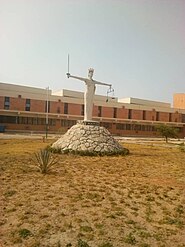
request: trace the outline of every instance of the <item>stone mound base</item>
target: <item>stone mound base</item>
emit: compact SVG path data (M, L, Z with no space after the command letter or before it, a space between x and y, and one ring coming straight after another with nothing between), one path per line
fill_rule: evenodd
M87 155L103 155L128 154L129 151L121 146L111 135L109 131L103 127L90 125L86 125L79 123L77 123L77 124L73 126L59 139L54 143L52 144L51 148L55 151L61 153L71 153Z

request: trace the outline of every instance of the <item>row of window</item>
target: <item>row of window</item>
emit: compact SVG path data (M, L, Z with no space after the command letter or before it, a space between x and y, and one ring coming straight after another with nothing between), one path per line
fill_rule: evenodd
M119 130L128 130L143 131L155 131L155 127L150 125L133 124L125 124L117 123L116 125L116 129Z
M10 108L10 97L5 97L4 102L4 109L9 110ZM31 107L31 101L30 99L26 99L25 106L25 111L30 111ZM152 116L152 121L160 121L160 112L156 112L156 117ZM45 112L50 112L50 101L46 101L45 104ZM68 107L68 103L64 103L64 107L63 110L64 114L69 114ZM102 106L98 106L98 117L102 117ZM132 109L129 109L128 112L128 119L132 119L133 118L132 115L133 112ZM113 118L117 118L117 108L113 108ZM143 120L147 120L146 113L146 111L143 111L143 115L142 118ZM80 113L83 117L84 113L84 105L81 105L81 113ZM171 122L172 122L172 113L169 113L169 117L168 121ZM60 114L61 112L61 108L59 107L57 107L57 113ZM182 122L185 122L185 114L182 114ZM178 120L176 117L175 122L179 121Z
M0 115L0 123L7 123L18 124L35 125L46 125L46 119L44 118L32 117L28 117L12 116L6 116ZM48 119L48 124L51 126L55 126L56 124L56 119Z
M28 117L12 116L8 116L0 115L0 123L7 123L18 124L35 125L46 125L46 118L32 117ZM76 124L76 120L72 120L62 119L61 122L61 126L64 127L70 127ZM49 117L48 121L48 125L53 126L57 125L56 124L56 119L50 119Z
M130 124L116 123L116 129L119 130L128 130L143 131L155 131L155 127L151 125L147 125L135 124ZM101 125L102 126L108 129L112 129L112 123L106 122L102 122Z
M10 97L5 97L4 102L4 108L5 110L9 110L10 108ZM31 100L30 99L26 99L25 106L25 111L30 111L31 104Z
M6 116L0 115L0 123L6 124L7 123L17 124L34 125L46 125L46 119L44 118L34 117L30 117L10 116ZM127 130L142 131L155 131L155 126L149 125L134 124L124 123L116 123L116 129L119 130L124 130L129 131ZM62 127L66 127L68 128L76 124L76 120L61 119L60 124ZM101 122L100 125L103 126L108 129L112 129L112 126L113 124L109 122ZM55 126L56 124L56 119L50 119L49 117L48 121L48 125L51 126ZM183 130L181 129L183 128L179 128L179 131Z

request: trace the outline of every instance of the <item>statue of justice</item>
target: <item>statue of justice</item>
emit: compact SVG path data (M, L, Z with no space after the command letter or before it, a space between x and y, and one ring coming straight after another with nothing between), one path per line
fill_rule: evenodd
M84 96L84 121L92 121L92 116L93 104L93 100L96 88L96 85L99 85L108 86L109 88L107 92L107 97L109 93L114 91L111 84L104 83L94 80L93 77L94 69L92 68L90 68L88 72L88 78L85 78L71 75L68 71L67 76L69 78L79 79L78 80L85 82L86 86L86 90Z

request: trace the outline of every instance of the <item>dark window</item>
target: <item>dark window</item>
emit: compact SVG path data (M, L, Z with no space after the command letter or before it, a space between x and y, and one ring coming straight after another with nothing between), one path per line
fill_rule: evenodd
M169 113L169 122L173 121L172 120L172 113Z
M117 108L113 108L113 118L117 118Z
M143 120L146 120L146 111L143 111Z
M61 126L64 127L70 127L76 124L76 120L72 120L62 119L61 122Z
M18 94L18 98L21 98L23 96L19 95Z
M54 119L49 119L49 125L52 126L56 125L56 120Z
M15 116L6 116L0 115L1 123L16 123L17 120Z
M98 106L98 117L101 117L102 115L102 106Z
M26 99L26 102L25 111L30 111L30 107L31 101L30 99Z
M46 119L44 118L38 118L37 121L38 125L45 125L46 123Z
M5 110L9 110L10 106L10 97L5 97L4 104L4 108Z
M126 128L126 124L117 123L116 125L116 129L121 130L125 130Z
M68 114L68 103L64 103L64 114Z
M182 114L182 122L185 123L185 114Z
M126 130L131 130L131 125L130 124L126 124Z
M128 114L128 119L132 119L132 111L133 110L129 109Z
M84 105L81 105L81 115L84 116Z
M159 121L159 112L156 112L156 121Z
M139 131L141 130L141 125L134 125L134 130Z

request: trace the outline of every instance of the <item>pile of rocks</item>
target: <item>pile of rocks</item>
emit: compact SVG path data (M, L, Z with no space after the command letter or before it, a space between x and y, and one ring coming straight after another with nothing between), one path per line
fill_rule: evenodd
M128 150L126 149L121 145L113 138L108 130L103 127L92 125L86 125L82 123L77 123L77 124L73 126L59 139L54 143L52 145L52 149L57 151L61 153L71 153L93 155L104 155L123 154L127 154Z

